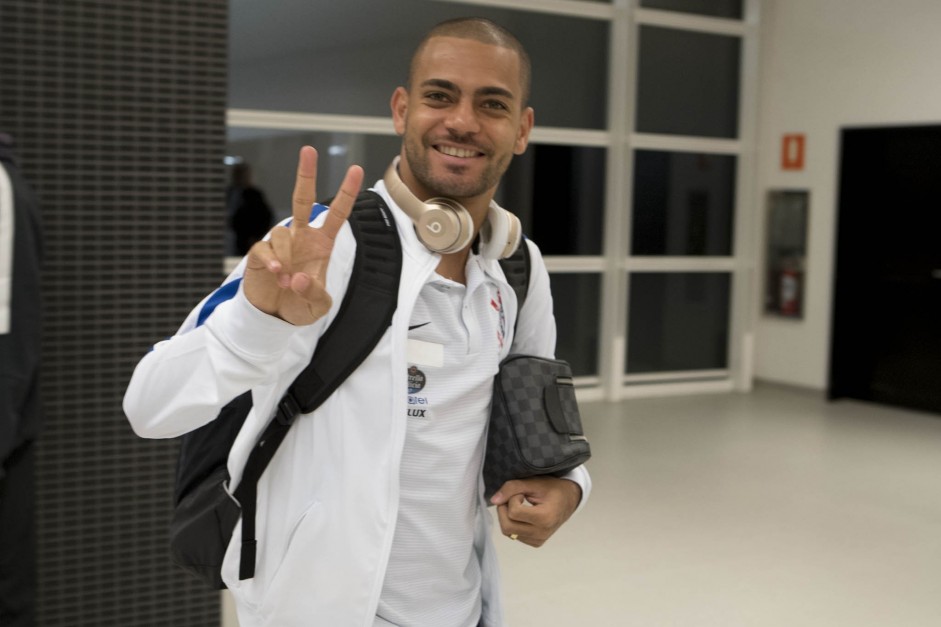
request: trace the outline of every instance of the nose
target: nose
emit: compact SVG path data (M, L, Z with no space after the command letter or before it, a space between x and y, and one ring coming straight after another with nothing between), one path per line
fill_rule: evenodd
M460 99L450 110L445 122L447 129L454 134L459 136L476 133L480 128L479 122L475 108L469 99Z

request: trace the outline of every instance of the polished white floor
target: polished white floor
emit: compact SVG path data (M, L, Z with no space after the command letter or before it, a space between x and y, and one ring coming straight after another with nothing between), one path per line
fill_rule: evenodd
M510 626L524 627L941 627L941 416L849 401L826 403L821 393L759 385L753 393L631 400L616 404L584 404L583 419L593 447L593 495L586 509L566 525L540 550L498 537Z
M510 624L516 627L625 626L636 627L941 627L941 416L848 401L827 403L819 393L760 385L754 393L640 400L581 407L592 445L594 490L588 508L564 526L546 546L536 550L505 540L499 542Z

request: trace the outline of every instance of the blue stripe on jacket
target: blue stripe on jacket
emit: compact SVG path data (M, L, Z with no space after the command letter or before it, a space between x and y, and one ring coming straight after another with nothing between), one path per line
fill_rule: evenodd
M242 278L238 278L222 286L215 291L206 302L199 313L197 320L196 327L201 326L219 305L235 296L242 281Z

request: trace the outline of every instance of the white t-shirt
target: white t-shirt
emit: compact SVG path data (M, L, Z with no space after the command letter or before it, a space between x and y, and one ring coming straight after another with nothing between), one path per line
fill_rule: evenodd
M408 424L400 475L401 493L397 526L378 610L377 625L391 624L412 627L477 627L481 610L481 568L473 546L478 503L478 484L485 447L484 437L491 399L493 378L496 374L507 327L502 295L496 284L488 279L472 255L467 267L467 287L436 275L423 286L411 318L409 334L409 385Z

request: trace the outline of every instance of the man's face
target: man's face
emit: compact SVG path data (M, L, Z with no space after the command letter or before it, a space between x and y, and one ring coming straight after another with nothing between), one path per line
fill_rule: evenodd
M513 50L466 39L437 36L428 42L413 66L410 90L397 89L391 101L396 131L403 136L403 159L400 165L400 173L404 181L420 199L442 196L463 200L484 196L489 200L514 155L524 152L533 123L533 109L523 107L519 57Z

